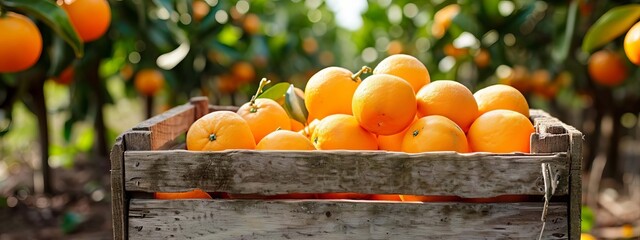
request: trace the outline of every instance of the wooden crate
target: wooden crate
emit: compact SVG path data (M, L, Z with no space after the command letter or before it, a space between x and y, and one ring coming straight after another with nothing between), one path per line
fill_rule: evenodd
M531 137L531 154L507 154L438 152L415 154L375 151L249 151L198 152L186 151L183 143L178 140L195 120L209 112L221 110L236 110L232 107L209 106L206 98L195 98L188 104L179 106L141 123L119 137L111 152L112 196L114 239L405 239L537 239L542 226L543 197L545 190L541 167L543 163L551 167L558 177L558 184L548 208L543 239L580 239L581 157L582 133L539 110L531 110L531 118L537 130ZM290 193L354 192L372 194L451 195L467 198L482 198L503 195L533 195L538 201L506 203L475 203L453 202L423 203L341 200L155 200L150 197L152 192L188 191L198 187L208 192L227 192L241 194L262 194L266 195Z

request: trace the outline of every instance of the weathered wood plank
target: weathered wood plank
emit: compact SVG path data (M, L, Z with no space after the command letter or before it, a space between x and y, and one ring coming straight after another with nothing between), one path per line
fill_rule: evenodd
M112 215L113 237L118 240L124 239L126 235L127 225L127 213L125 209L126 204L124 184L123 164L124 156L124 149L123 136L118 136L110 154L111 166L111 191Z
M195 115L194 115L196 120L207 114L209 112L208 107L209 106L207 97L194 97L190 99L190 103L195 107Z
M134 239L331 239L536 239L541 229L540 215L542 210L542 203L503 203L481 204L457 203L404 203L382 202L336 201L290 201L194 200L172 201L133 199L131 203L129 215L129 238ZM543 239L567 239L568 233L566 214L567 208L565 204L551 203L549 210L548 220Z
M168 192L189 190L196 187L210 192L257 193L266 195L293 192L346 192L433 195L457 195L463 197L490 197L505 194L543 195L543 185L540 167L542 163L548 163L558 170L561 177L557 195L568 195L568 157L566 153L536 155L526 154L492 154L484 153L462 154L451 152L436 152L416 154L397 153L378 151L241 151L202 152L176 150L172 151L126 151L125 186L127 191Z
M583 141L584 141L582 133L572 127L567 125L566 128L568 129L571 139L571 145L569 150L571 163L570 166L571 170L569 192L570 197L569 204L569 213L568 213L570 221L569 223L570 237L573 240L580 240L581 227L582 185L582 153Z
M141 123L132 129L135 131L149 131L150 133L151 148L146 150L153 150L162 148L166 144L172 141L179 135L185 133L195 120L196 112L194 105L186 104L171 109L166 112L149 119Z
M124 141L126 151L147 150L152 150L151 135L151 131L138 130L140 131L128 131L124 133Z

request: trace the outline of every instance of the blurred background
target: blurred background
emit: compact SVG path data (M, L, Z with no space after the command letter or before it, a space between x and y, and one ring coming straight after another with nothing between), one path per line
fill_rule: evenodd
M65 238L111 238L109 167L108 152L117 136L145 119L187 102L192 96L207 95L212 105L240 105L248 101L263 76L274 82L288 82L301 89L314 73L327 66L342 66L355 72L365 65L373 67L386 56L402 53L416 56L428 67L432 80L449 79L461 82L473 91L495 83L511 84L526 95L531 108L543 109L582 131L585 136L583 167L583 231L601 238L636 239L640 236L640 85L638 68L626 58L623 48L623 36L607 29L597 35L611 36L602 43L584 48L585 35L601 16L614 7L635 6L628 1L579 0L565 1L504 0L432 0L428 1L354 0L251 0L109 0L111 15L108 31L102 37L83 44L84 54L79 58L70 44L30 11L20 13L32 18L42 32L43 52L36 65L24 71L0 74L0 239ZM590 56L601 50L616 56L623 61L604 60L589 65ZM621 80L611 81L592 76L589 68L599 68L607 74L622 74ZM21 12L8 1L0 9Z

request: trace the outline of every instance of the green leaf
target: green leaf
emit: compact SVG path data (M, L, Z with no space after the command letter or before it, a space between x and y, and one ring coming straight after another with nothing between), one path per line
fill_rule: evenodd
M575 25L577 17L578 5L578 1L572 1L569 7L567 17L566 27L564 36L560 38L559 45L553 46L556 50L551 53L553 59L558 63L564 63L569 53L572 40L573 34L575 30Z
M52 29L72 47L77 58L82 57L84 53L83 43L70 21L66 12L53 1L43 0L2 0L3 5L11 9L16 9L22 12L33 15L39 20L43 22Z
M51 65L47 73L48 76L51 77L60 75L61 72L65 70L65 68L71 65L75 59L73 55L73 51L69 47L69 45L65 44L64 40L59 37L53 37L53 41L50 52Z
M581 231L584 232L590 232L593 227L595 223L595 217L593 212L589 207L585 206L583 206L581 210L582 214L581 215Z
M287 91L287 90L291 84L289 83L284 82L276 84L262 92L257 98L268 98L273 100L277 100L283 97Z
M80 151L84 152L88 152L91 148L93 146L94 140L94 129L90 128L84 128L79 134L76 139L75 143L75 147Z
M601 16L589 29L586 34L582 44L582 50L586 52L590 52L598 48L603 46L628 31L631 26L637 22L640 17L640 4L630 4L613 8Z
M285 97L284 107L289 116L293 119L305 125L307 121L308 116L308 112L305 105L304 99L297 94L296 94L294 86L291 84L286 92Z

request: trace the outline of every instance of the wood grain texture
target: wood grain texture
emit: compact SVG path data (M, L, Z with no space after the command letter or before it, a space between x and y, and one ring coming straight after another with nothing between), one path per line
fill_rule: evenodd
M125 212L126 203L124 184L123 163L124 157L124 148L123 137L119 135L111 151L110 156L112 170L110 171L111 175L111 184L112 222L114 239L120 240L125 238L126 234L128 218L126 210Z
M557 190L558 195L568 195L568 157L566 153L536 155L524 154L489 154L485 153L461 154L450 152L434 152L417 154L377 151L245 151L199 152L179 150L172 151L126 151L125 156L125 187L127 191L165 192L186 191L197 187L210 192L255 193L268 195L292 192L348 192L429 195L457 195L463 197L491 197L503 194L543 195L543 185L540 167L541 163L549 163L560 172L560 184Z
M127 151L146 150L152 150L151 135L151 131L137 130L139 131L128 131L123 134L124 138L125 148ZM124 160L127 161L129 160Z
M332 201L272 201L230 200L194 200L172 201L135 199L131 201L129 233L130 239L319 239L528 239L536 239L541 229L540 215L542 210L542 203L505 203L483 204L455 203L404 203L382 202ZM565 204L551 203L549 210L548 221L543 239L567 239L568 233Z
M171 109L166 112L149 119L141 123L132 129L135 131L149 131L150 133L151 148L146 150L162 149L164 145L169 143L175 139L179 135L185 133L195 120L196 112L194 105L186 104Z
M190 99L190 103L195 107L195 114L194 116L196 120L207 114L209 111L208 106L209 106L207 97L194 97Z
M580 240L581 227L582 185L582 151L584 139L582 133L572 127L567 125L566 127L568 130L571 138L570 155L571 164L570 165L571 170L569 191L570 191L569 209L570 227L570 238L573 240Z

